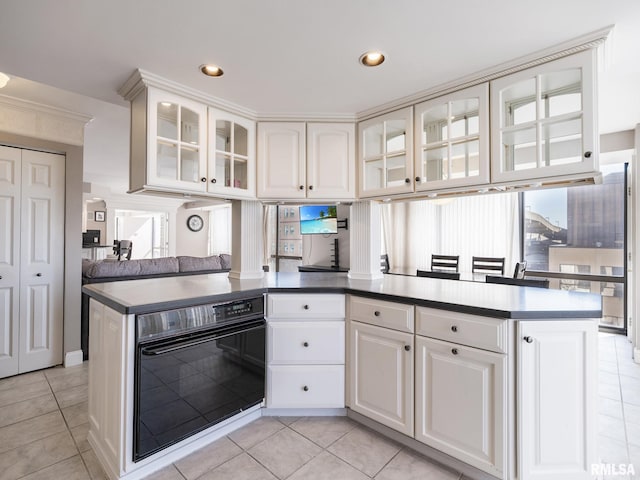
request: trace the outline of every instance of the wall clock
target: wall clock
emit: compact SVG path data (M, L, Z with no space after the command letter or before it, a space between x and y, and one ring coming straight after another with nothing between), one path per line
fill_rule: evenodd
M198 215L192 215L188 217L187 221L187 225L190 230L194 232L196 232L200 231L203 227L204 223L202 218Z

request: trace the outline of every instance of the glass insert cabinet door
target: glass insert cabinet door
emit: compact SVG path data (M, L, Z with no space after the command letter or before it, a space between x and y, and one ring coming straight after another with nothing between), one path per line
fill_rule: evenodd
M489 95L488 83L485 83L440 97L416 105L414 122L415 128L415 173L416 190L430 190L455 186L483 184L489 182L489 115L488 111Z
M491 81L492 149L492 177L494 181L566 175L595 171L598 167L597 160L595 70L595 51L589 50Z
M413 117L412 106L404 109L367 120L359 124L360 154L361 167L360 192L362 196L372 196L413 191L412 123Z
M206 187L206 180L204 176L206 168L206 106L175 95L150 88L148 92L149 126L149 179L152 184L178 188L193 191L204 191Z
M254 161L255 155L255 124L251 121L229 113L209 108L209 152L208 171L209 175L208 192L233 192L237 196L246 197L255 195Z

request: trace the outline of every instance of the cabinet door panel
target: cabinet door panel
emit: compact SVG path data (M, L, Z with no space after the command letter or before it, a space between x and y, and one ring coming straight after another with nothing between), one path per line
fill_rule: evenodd
M523 321L518 323L518 355L518 455L521 480L556 479L561 471L563 480L577 480L591 477L591 465L597 462L595 446L597 414L597 320L587 321Z
M506 437L505 424L506 381L505 377L506 359L504 355L422 337L416 337L416 439L503 479L506 457L504 443Z
M413 418L413 347L414 335L351 321L349 334L350 350L350 407L355 411L407 435L412 436L414 431Z
M258 123L258 197L263 198L291 199L300 198L305 198L306 192L305 123L277 123Z
M307 197L322 199L355 199L355 128L353 124L310 123L307 126Z

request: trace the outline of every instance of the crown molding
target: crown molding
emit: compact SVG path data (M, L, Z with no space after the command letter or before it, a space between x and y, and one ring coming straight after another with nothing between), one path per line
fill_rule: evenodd
M136 69L125 83L118 89L118 93L124 98L129 101L133 100L144 88L149 86L158 88L193 100L249 119L255 121L259 118L255 111L218 97L212 96L200 91L184 85L175 82L142 69Z
M51 106L4 95L0 95L0 131L36 138L79 146L84 144L84 126L91 121L93 117Z
M292 112L290 113L262 113L258 114L257 121L271 121L275 122L279 121L286 122L321 122L344 123L353 123L357 121L356 115L344 113L340 114L322 113L316 113L302 114L299 112Z
M361 121L387 113L447 94L483 83L533 67L574 54L602 46L612 33L614 24L554 46L509 61L467 76L434 87L357 113L357 121Z

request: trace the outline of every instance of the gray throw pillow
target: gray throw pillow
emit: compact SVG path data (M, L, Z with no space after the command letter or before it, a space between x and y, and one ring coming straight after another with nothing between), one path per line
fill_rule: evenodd
M222 268L220 258L216 255L212 256L204 257L178 256L177 258L179 265L179 272L190 272L208 270L218 270Z

